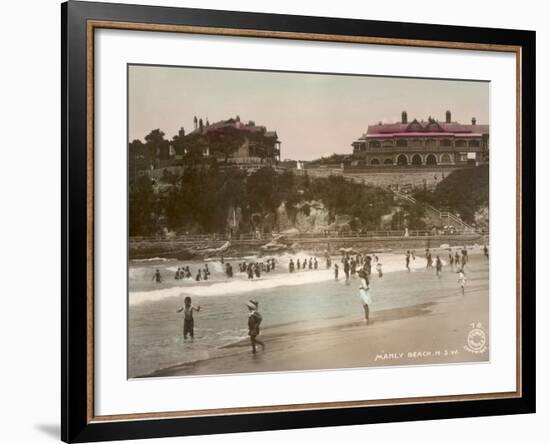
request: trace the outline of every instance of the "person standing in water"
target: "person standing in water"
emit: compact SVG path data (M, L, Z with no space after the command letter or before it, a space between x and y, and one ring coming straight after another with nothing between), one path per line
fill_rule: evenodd
M366 325L369 325L370 317L370 305L372 305L372 297L369 280L364 269L359 272L360 281L359 294L361 302L363 306L365 318Z
M377 262L376 269L378 273L379 278L382 278L383 276L382 268L382 264L381 262Z
M334 271L335 281L338 281L339 279L339 268L337 263L335 263L334 266Z
M156 269L156 271L154 275L153 276L152 280L156 282L156 283L160 283L162 282L162 278L159 269Z
M466 280L465 273L463 269L462 268L459 272L458 284L460 285L462 294L463 295L465 294L465 290Z
M249 331L248 333L250 337L252 348L252 353L256 355L256 347L259 343L263 351L265 348L265 344L257 338L260 333L260 325L262 321L262 317L258 310L259 302L251 300L246 304L249 310L248 319L248 327Z
M462 254L464 263L465 265L468 261L468 253L466 245L465 245L462 250Z
M461 268L463 271L467 262L467 254L464 254L464 250L465 251L464 249L461 256Z
M406 268L409 273L410 271L410 253L411 252L407 251L406 256L405 263L406 261Z
M230 263L226 263L225 266L225 272L227 277L232 278L233 276L233 271L232 267Z
M368 254L365 258L365 263L364 268L367 274L367 276L369 279L371 275L372 261L372 257L369 255Z
M442 262L438 254L436 257L436 274L439 279L441 276L442 266Z
M345 284L348 285L349 285L350 270L350 266L348 258L346 257L344 261L344 266L345 280Z
M484 255L486 259L489 259L489 251L487 245L484 245L483 249Z
M200 312L200 306L196 306L192 305L190 297L185 297L184 302L184 306L179 308L176 313L184 312L183 334L184 340L187 339L187 335L190 335L191 339L194 339L194 321L193 312L195 311Z

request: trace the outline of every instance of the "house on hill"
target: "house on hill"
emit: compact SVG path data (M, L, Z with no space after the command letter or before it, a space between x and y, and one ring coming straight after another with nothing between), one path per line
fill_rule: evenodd
M440 122L430 117L427 121L419 121L415 119L408 121L407 112L403 110L401 122L393 123L380 123L373 125L369 125L366 133L352 143L353 149L353 166L368 167L390 166L400 167L413 166L418 168L424 166L455 166L478 165L488 161L489 155L489 125L479 125L474 117L469 125L452 121L450 111L446 112L445 122Z
M155 129L145 137L145 144L140 140L135 140L129 143L129 170L131 178L139 174L147 173L156 177L162 169L173 171L191 164L201 164L207 166L214 162L222 166L235 167L248 170L252 170L278 163L281 157L281 144L276 131L269 131L265 126L257 125L252 121L243 124L238 116L211 124L206 120L194 118L194 130L187 135L182 127L171 141L164 138L165 134L159 129Z
M247 123L241 122L239 116L210 124L207 120L204 124L201 118L196 122L195 129L184 138L181 143L176 143L174 147L174 155L176 159L197 158L215 158L219 163L236 165L263 164L270 164L280 161L281 149L281 144L276 131L268 131L265 126L257 125L252 120Z

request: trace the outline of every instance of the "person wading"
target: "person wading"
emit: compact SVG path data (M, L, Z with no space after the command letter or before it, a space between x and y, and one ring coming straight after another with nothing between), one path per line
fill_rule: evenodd
M252 348L252 353L256 355L256 346L259 344L264 351L266 345L261 341L257 339L260 332L260 325L262 321L262 315L258 312L258 308L259 302L251 300L246 304L249 310L248 321L248 327L249 331L248 333L250 337Z

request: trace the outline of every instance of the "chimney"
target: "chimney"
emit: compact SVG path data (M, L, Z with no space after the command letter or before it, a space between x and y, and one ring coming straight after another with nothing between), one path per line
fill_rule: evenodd
M476 125L476 118L474 117L473 116L471 120L472 124L472 125Z
M401 119L401 123L404 124L408 123L407 113L406 111L402 111Z
M448 110L446 112L446 123L451 123L451 112L452 111Z

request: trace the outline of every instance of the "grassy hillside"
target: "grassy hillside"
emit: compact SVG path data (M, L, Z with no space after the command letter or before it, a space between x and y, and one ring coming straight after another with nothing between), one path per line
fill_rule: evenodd
M427 191L422 191L415 193L414 197L421 201L429 203L437 208L442 209L447 208L452 212L460 215L461 218L468 223L475 223L475 213L480 210L489 206L489 165L482 165L474 168L468 168L454 171L437 185L433 192Z

